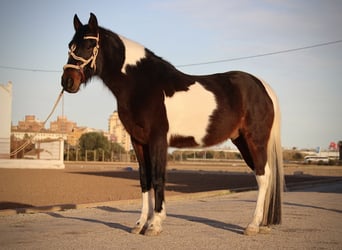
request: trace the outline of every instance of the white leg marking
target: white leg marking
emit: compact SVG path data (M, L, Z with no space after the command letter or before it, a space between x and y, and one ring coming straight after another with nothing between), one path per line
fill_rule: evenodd
M169 125L169 129L167 137L169 142L169 140L172 135L189 136L193 136L196 142L200 145L202 145L202 140L206 134L210 119L213 112L217 107L216 99L213 93L205 89L200 83L197 82L190 86L188 91L181 91L177 92L171 97L165 97L165 103Z
M165 202L163 202L162 207L162 211L159 213L154 212L153 216L149 223L148 227L145 233L145 235L151 236L155 236L161 233L162 231L162 223L166 218L166 209Z
M256 207L254 215L252 222L248 225L245 231L246 236L247 235L254 235L258 233L259 233L259 227L261 222L263 218L264 210L264 206L266 195L267 189L270 183L269 184L270 174L270 169L268 163L266 163L265 170L265 174L263 175L256 176L256 179L258 184L258 188L259 188L257 200Z
M126 38L122 36L119 36L123 43L124 43L125 49L125 60L123 66L121 70L124 73L126 73L126 66L129 65L136 65L141 59L145 58L145 47L140 44Z
M152 217L153 213L153 205L154 207L153 200L153 194L151 189L150 191L142 193L142 206L141 215L131 232L135 234L139 234L147 223L148 219L149 219Z

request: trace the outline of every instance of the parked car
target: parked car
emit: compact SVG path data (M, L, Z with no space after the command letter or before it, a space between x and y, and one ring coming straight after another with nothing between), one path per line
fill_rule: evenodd
M329 158L325 156L305 156L304 159L304 163L307 164L319 164L317 165L329 164Z

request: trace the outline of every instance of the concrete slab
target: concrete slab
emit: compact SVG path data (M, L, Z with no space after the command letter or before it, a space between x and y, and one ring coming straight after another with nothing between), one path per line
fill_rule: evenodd
M340 182L317 185L313 187L285 193L284 198L284 217L283 224L274 228L269 234L261 234L251 237L242 235L244 227L250 222L254 209L256 197L256 191L221 195L213 197L200 197L192 199L171 200L167 204L168 217L164 224L164 230L159 237L148 237L141 235L134 235L129 233L131 227L139 215L140 205L136 204L118 204L111 206L100 205L96 207L56 212L11 215L0 218L0 243L1 249L341 249L342 243L342 226L341 222L342 204L342 182Z

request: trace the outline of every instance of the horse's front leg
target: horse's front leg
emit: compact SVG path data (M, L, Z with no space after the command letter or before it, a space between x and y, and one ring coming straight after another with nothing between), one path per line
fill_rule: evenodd
M150 236L154 236L159 235L162 231L162 223L166 218L166 208L164 198L164 188L155 187L155 209L152 218L149 220L148 224L146 232L145 230L145 235Z
M134 226L131 231L131 232L135 234L144 233L145 228L146 230L148 220L152 218L153 214L153 194L151 189L152 185L151 172L151 165L148 150L149 149L137 142L132 138L132 144L136 154L139 165L140 182L142 193L142 206L140 218L136 222Z
M167 145L166 138L161 137L154 141L149 146L150 157L152 166L152 184L154 189L155 197L155 206L154 213L152 218L149 222L145 235L154 236L160 234L162 231L162 223L166 218L166 211L164 191L165 187L166 164L167 160Z
M152 190L150 190L148 191L142 192L142 206L140 218L137 220L134 226L131 231L131 233L136 234L144 233L145 229L147 228L148 222L152 217L153 215L153 197Z

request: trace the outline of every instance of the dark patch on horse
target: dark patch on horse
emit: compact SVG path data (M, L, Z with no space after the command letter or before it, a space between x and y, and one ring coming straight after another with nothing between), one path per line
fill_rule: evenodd
M156 56L154 53L147 49L145 49L146 53L146 57L144 58L135 65L130 65L126 66L126 72L127 76L134 81L134 79L138 81L134 83L138 85L145 87L141 90L146 94L150 94L150 88L154 88L164 93L168 97L172 97L176 91L187 91L190 85L194 83L193 77L182 73L178 71L175 67L160 57ZM150 72L147 75L146 72Z
M195 147L199 146L196 142L193 136L186 136L176 135L172 135L170 139L169 144L171 147L182 148L191 147Z

